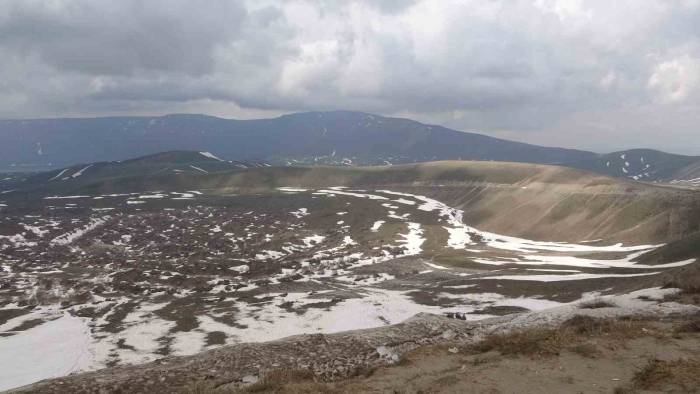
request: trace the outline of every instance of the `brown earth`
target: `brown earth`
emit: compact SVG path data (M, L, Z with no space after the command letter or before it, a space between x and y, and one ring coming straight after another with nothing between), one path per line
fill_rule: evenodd
M651 335L625 340L607 337L593 338L550 355L505 355L497 350L475 354L464 350L441 346L424 347L408 354L397 366L381 367L370 375L334 383L317 382L301 374L273 374L271 378L238 392L279 393L491 393L601 393L668 392L687 393L700 391L700 333L660 336ZM670 330L670 324L650 323L659 330ZM194 387L190 391L196 393L198 389ZM200 387L201 393L208 392Z

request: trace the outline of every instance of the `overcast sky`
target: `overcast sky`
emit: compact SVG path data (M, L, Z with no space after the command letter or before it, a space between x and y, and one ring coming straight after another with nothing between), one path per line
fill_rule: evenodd
M645 0L613 1L557 0L509 1L387 0L247 1L225 0L0 0L0 118L22 118L132 114L201 113L232 118L257 118L298 111L346 109L413 118L417 120L532 143L589 149L601 152L634 147L649 147L682 153L700 154L700 0Z

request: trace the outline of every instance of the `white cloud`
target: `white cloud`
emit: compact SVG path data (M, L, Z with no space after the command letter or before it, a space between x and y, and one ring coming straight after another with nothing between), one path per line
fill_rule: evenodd
M593 15L592 11L584 7L584 0L535 0L535 6L545 12L555 14L562 22L566 22L580 20L590 20Z
M185 0L121 1L63 0L59 1L5 0L0 6L0 117L35 117L195 111L238 117L305 110L344 109L405 115L466 130L479 130L538 143L587 144L572 132L576 123L584 133L587 124L604 124L614 129L620 113L658 105L658 117L675 114L678 106L697 109L700 14L699 0L668 1L660 0L501 0L414 0L303 0L285 1L263 0L198 2ZM675 125L680 136L700 124L700 109ZM663 147L669 139L648 135L638 144ZM635 128L627 124L617 132L622 135Z
M649 88L655 91L661 101L668 103L680 103L684 102L692 95L696 94L700 86L700 58L686 55L662 62L655 66L648 82Z

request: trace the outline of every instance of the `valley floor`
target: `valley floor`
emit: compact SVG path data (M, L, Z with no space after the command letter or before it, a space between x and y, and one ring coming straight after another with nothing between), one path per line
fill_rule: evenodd
M460 388L490 364L495 375L519 372L518 360L491 354L498 362L473 361L471 350L460 349L494 333L558 324L587 310L585 304L612 299L595 318L645 315L665 318L697 312L697 308L665 301L676 292L667 275L697 266L696 255L671 256L658 261L639 261L640 256L665 250L661 244L617 243L585 236L574 242L545 242L484 231L471 226L463 211L422 193L424 189L407 187L359 189L340 186L313 188L288 186L257 194L228 194L218 190L195 190L51 195L35 201L7 200L0 216L0 391L48 379L24 390L30 392L177 392L195 382L216 383L217 390L264 389L270 372L294 366L324 382L344 379L379 368L371 377L330 384L333 389L353 391L391 390L404 386L428 392ZM538 354L532 372L550 365L555 356ZM430 192L441 195L462 194L461 189L441 185ZM564 364L579 356L563 346L557 356ZM629 380L637 363L629 361L627 371L614 379ZM504 390L499 379L490 386L481 378L485 390ZM458 348L447 357L440 357L447 345ZM462 364L472 372L449 377L454 368L463 373ZM601 358L609 346L601 343ZM670 342L682 340L668 335Z

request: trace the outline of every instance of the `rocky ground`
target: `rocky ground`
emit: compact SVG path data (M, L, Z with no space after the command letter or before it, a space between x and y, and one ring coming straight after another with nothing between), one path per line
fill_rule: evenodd
M336 382L322 382L301 371L275 371L259 382L237 392L314 393L509 393L567 393L571 392L605 393L668 392L686 393L697 392L700 384L700 359L696 356L700 350L700 339L697 322L645 320L630 319L619 322L573 318L555 330L526 330L507 335L490 337L483 345L461 347L446 345L426 346L406 354L397 365L379 367L370 374ZM217 392L206 388L204 383L185 390L191 392Z

